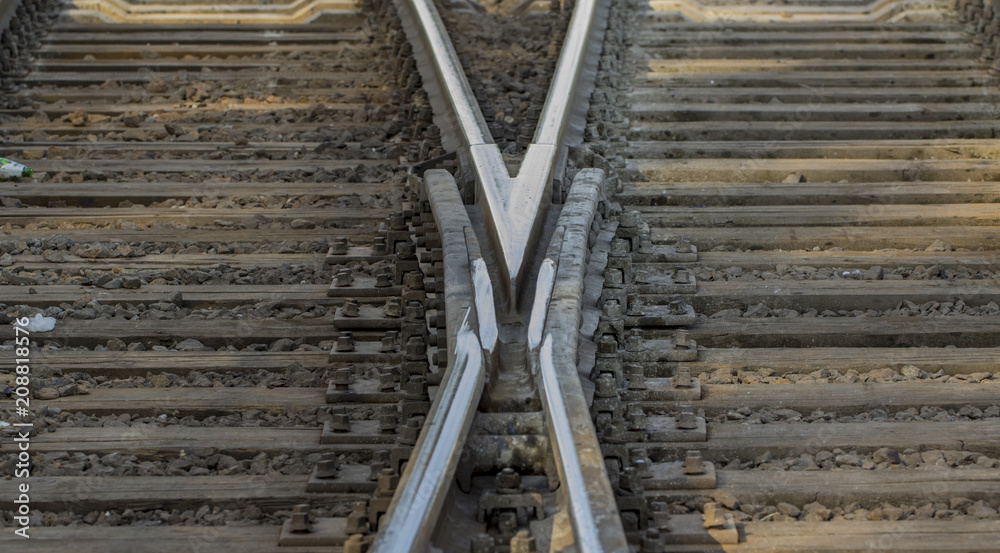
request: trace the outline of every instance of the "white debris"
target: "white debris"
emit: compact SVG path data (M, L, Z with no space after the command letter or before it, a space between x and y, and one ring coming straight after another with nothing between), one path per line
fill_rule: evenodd
M478 318L480 339L482 347L491 353L495 348L498 337L498 331L492 284L485 262L482 258L476 258L473 263L472 272L472 278L474 286L474 299Z
M544 329L544 324L553 287L556 266L552 259L544 259L537 278L536 292L529 322L528 335L529 347L533 350L540 346Z
M0 428L5 428L11 426L11 423L0 421Z
M37 313L33 318L30 318L28 324L22 327L29 332L42 333L52 331L56 324L56 319L52 317L47 317Z

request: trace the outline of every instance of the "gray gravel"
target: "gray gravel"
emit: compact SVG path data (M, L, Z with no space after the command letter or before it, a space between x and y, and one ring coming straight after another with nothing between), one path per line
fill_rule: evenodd
M741 407L715 417L712 422L719 423L759 424L782 423L820 423L829 422L852 423L875 422L950 422L974 420L997 420L1000 416L1000 405L994 405L983 409L970 405L955 409L945 409L935 406L923 406L919 409L914 407L896 411L876 409L848 416L839 416L835 413L822 410L816 410L809 414L786 408L769 409L765 408L753 410L748 407Z
M494 13L481 14L444 9L442 15L457 52L495 140L504 152L513 153L531 141L540 110L543 104L568 20L567 15L559 12L534 13L520 16L507 16Z
M125 412L111 415L91 415L78 412L74 413L55 407L46 407L35 410L34 425L35 432L49 432L64 428L85 427L140 427L152 425L157 427L170 426L199 427L291 427L298 426L319 427L332 418L334 407L288 408L283 411L268 411L254 410L238 412L225 415L215 415L199 418L188 416L181 417L167 405L159 415L139 415ZM362 420L374 417L374 408L357 408L348 412L352 419ZM0 415L6 420L16 420L12 403L4 403L0 410ZM2 435L14 434L13 429L9 428L0 431Z
M1000 305L993 301L980 305L969 305L959 299L953 302L928 301L919 305L909 301L899 302L895 308L883 310L868 309L864 310L837 310L825 309L821 310L813 308L800 310L784 308L772 309L762 302L743 309L737 308L724 309L711 314L710 319L758 318L788 318L877 317L926 316L932 317L955 316L993 316L1000 315Z
M898 370L888 367L862 372L851 369L842 372L836 369L821 369L806 373L793 371L780 374L769 368L750 370L727 368L718 369L712 372L704 372L696 376L705 384L805 384L829 382L844 383L873 382L912 382L963 383L993 383L1000 382L1000 374L991 372L980 372L948 375L942 369L934 373L929 373L913 365L907 365Z
M906 267L893 267L873 266L866 269L828 267L822 268L781 264L770 270L763 271L755 269L751 270L735 266L726 268L696 267L691 269L699 281L728 281L732 280L747 281L786 280L949 280L960 279L987 280L1000 278L1000 273L985 269L973 269L961 266L955 267L943 267L939 265Z
M886 447L867 453L855 450L845 451L839 448L820 451L814 454L804 453L797 457L785 458L775 458L769 450L750 461L731 459L719 464L723 470L805 471L828 470L858 470L909 469L992 469L1000 465L997 458L977 452L965 451L928 449L923 451L908 449L901 451Z
M222 475L295 475L310 474L314 465L321 458L320 454L282 454L273 458L262 452L251 459L236 459L229 455L214 453L203 455L187 454L167 460L156 460L140 459L134 455L115 453L99 456L94 454L59 452L37 453L33 456L33 467L32 476L38 477L51 476L110 476L117 477L140 476L199 476ZM6 455L0 465L13 471L15 460L13 455Z
M168 525L189 526L240 526L279 525L290 517L291 511L281 510L271 513L263 512L258 506L251 506L240 509L222 509L205 505L197 510L161 510L135 511L131 509L102 511L95 511L87 513L32 511L30 525L34 527L47 526L70 526L81 525L104 526L164 526ZM313 507L310 511L311 517L333 517L346 516L350 511L349 506ZM13 511L0 511L0 526L14 526Z
M234 321L244 319L248 321L268 319L304 319L331 318L331 323L338 307L318 305L307 302L294 306L282 307L280 301L268 301L231 308L219 308L193 309L182 307L169 301L154 302L147 305L143 303L133 304L103 304L94 299L81 305L73 305L51 306L44 309L27 306L8 306L0 312L9 321L19 317L30 316L39 313L61 320L65 319L92 320L98 319L105 320L223 320Z
M930 519L947 520L998 520L997 502L977 501L962 497L953 497L947 502L929 502L894 504L888 502L864 506L858 501L842 507L829 507L817 502L796 505L782 502L772 505L744 503L726 492L720 491L710 497L699 497L683 502L665 503L653 502L653 511L664 511L674 514L683 514L702 511L704 505L713 500L725 506L731 506L730 510L737 522L828 521L871 521L926 520Z
M242 254L267 253L325 253L330 247L330 239L294 241L252 242L149 242L134 243L112 242L79 242L57 233L43 239L13 240L0 241L0 256L11 256L8 261L0 261L0 267L9 267L15 264L16 256L21 254L39 256L49 252L75 255L87 259L113 259L137 257L155 254L197 253ZM167 222L140 226L134 223L117 221L101 227L96 224L90 228L106 228L119 230L162 229L178 229L185 226ZM259 214L241 221L236 227L271 230L271 221ZM279 230L283 223L276 223Z

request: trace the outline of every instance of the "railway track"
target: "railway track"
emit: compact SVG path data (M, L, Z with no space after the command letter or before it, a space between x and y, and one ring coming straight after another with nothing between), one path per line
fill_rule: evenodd
M331 434L349 426L376 432L370 442L392 445L394 438L380 439L377 405L330 403L331 383L398 364L405 352L426 359L425 346L405 342L406 326L426 320L423 312L386 316L405 294L423 303L427 288L398 268L418 264L412 252L395 246L412 237L403 219L408 193L406 171L413 162L438 154L439 144L409 51L390 4L315 17L311 23L230 24L192 21L107 23L72 19L70 7L31 49L34 59L10 85L2 109L4 154L34 167L35 178L1 184L3 322L40 313L57 319L52 332L32 334L31 383L33 419L30 538L10 546L30 550L276 550L281 524L299 503L311 517L345 516L379 487L365 439L325 441L324 424ZM3 448L4 474L15 475L16 446L6 427ZM339 474L338 483L309 485L312 472ZM4 402L4 421L18 420L12 400ZM5 498L5 527L25 526L16 522ZM17 493L18 479L3 481L4 494ZM5 358L5 385L16 386ZM5 323L4 340L11 340L13 328Z
M560 52L558 63L464 76L481 58L455 54L456 22L425 0L352 6L336 3L200 6L75 0L46 33L28 33L5 55L3 154L34 166L36 178L0 184L0 287L5 319L51 315L55 329L30 335L32 414L19 417L13 400L1 403L3 420L33 422L31 477L0 481L5 499L30 481L31 514L23 521L5 509L5 527L31 526L31 541L5 531L2 541L29 551L512 551L985 551L997 538L998 433L995 136L992 7L962 2L956 14L935 3L807 1L782 6L578 1L563 35L531 40L533 51ZM6 427L1 452L5 474L16 474L18 427ZM40 30L52 5L26 1ZM4 354L14 355L14 326L3 329ZM498 5L495 12L519 14L543 7Z
M622 209L633 212L653 245L684 238L698 249L698 261L684 265L697 281L697 292L683 297L699 314L687 330L698 346L698 362L683 364L702 381L701 399L686 403L707 422L707 436L686 443L649 445L654 466L694 450L716 466L714 489L646 491L647 502L668 513L701 513L710 501L743 523L739 544L717 547L682 545L667 550L786 551L980 551L989 549L996 517L997 453L992 435L997 431L996 337L992 324L997 312L997 211L991 183L995 178L995 77L979 37L943 10L885 22L843 3L804 3L776 8L718 4L697 23L680 18L665 4L634 12L630 23L631 89L607 91L606 118L591 123L593 136L607 135L604 156L620 156ZM649 283L677 273L673 263L658 262L641 252L632 254L637 322L646 341L667 339L670 335L639 317L671 300ZM642 362L638 368L646 377L674 375L681 365ZM678 410L677 403L639 400L646 413ZM620 391L623 400L651 386L628 383ZM664 525L684 531L681 519Z

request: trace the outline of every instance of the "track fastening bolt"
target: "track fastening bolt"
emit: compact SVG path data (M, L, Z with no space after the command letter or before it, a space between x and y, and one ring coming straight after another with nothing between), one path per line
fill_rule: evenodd
M377 481L382 471L389 466L391 458L389 450L376 450L373 454L373 458L370 467L369 481Z
M382 494L383 497L391 497L397 486L399 481L399 477L392 468L386 468L381 471L378 480L378 486L377 493Z
M290 524L290 531L294 533L307 533L311 531L311 526L309 518L309 514L310 506L307 504L300 504L293 507Z
M348 242L347 237L336 237L331 247L330 253L333 255L346 255L348 252Z
M315 474L317 478L335 478L337 475L339 470L340 464L339 458L334 454L324 454L320 461L317 464Z
M335 350L338 352L347 352L354 351L355 347L355 344L352 333L348 331L342 331L338 337Z
M673 383L674 387L681 388L690 388L694 386L690 371L690 368L686 366L679 366L677 370Z
M690 332L686 329L678 329L674 334L673 339L675 347L680 348L686 349L690 347L691 343L690 338Z
M693 407L689 405L682 405L676 421L676 428L683 430L690 430L698 428L697 421L694 412Z
M398 348L397 344L399 339L398 335L398 331L387 331L381 340L380 352L384 353L396 352Z
M684 463L684 474L691 475L698 475L706 473L702 457L701 452L697 450L691 450L687 451Z
M628 374L628 390L642 390L646 389L645 376L642 366L638 364L627 364Z
M503 494L516 494L522 492L521 479L521 475L512 469L508 467L501 470L496 477L496 485L498 493Z
M351 269L347 268L338 271L334 277L335 281L335 285L338 287L345 287L350 286L354 283L354 278Z
M349 368L341 368L334 372L333 379L332 379L337 391L347 391L353 380L352 370Z
M334 414L332 416L330 428L335 432L342 433L350 432L351 429L349 416L346 414Z
M343 317L354 318L359 317L359 304L353 300L349 300L341 306L341 314Z

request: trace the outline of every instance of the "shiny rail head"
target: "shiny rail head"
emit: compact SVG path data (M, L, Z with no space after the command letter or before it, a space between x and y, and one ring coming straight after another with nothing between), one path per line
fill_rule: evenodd
M574 9L545 102L543 106L533 140L534 144L547 144L557 146L575 146L582 142L589 100L596 79L598 60L602 51L604 30L607 25L607 16L610 2L606 0L579 0Z
M560 153L565 150L563 142L581 96L589 96L600 41L592 40L606 25L607 0L581 0L575 8L556 70L536 133L536 143L528 146L517 177L511 177L501 153L493 139L436 8L431 0L397 0L407 34L414 46L420 72L429 88L436 121L448 126L444 136L456 134L475 175L488 228L487 233L500 253L499 260L502 266L504 296L515 300L525 276L525 269L534 255L544 218L552 198L551 185L560 164Z
M499 334L495 306L492 282L485 262L481 257L477 257L472 263L472 278L474 289L476 311L482 348L491 353L495 350Z
M553 445L569 504L569 511L578 553L604 553L591 505L586 481L581 470L581 462L578 457L572 428L559 384L553 353L553 341L551 335L546 335L539 352L539 368L547 409L549 423L552 427L551 431L555 438Z
M552 259L546 258L541 264L536 282L535 296L530 317L527 336L529 349L533 351L539 347L541 343L549 304L552 294L555 279L556 265Z
M485 362L482 346L470 321L471 308L466 313L462 327L455 337L455 367L449 373L446 381L442 382L431 418L425 426L405 472L406 477L394 495L391 511L384 528L380 529L373 545L374 553L423 553L427 550L447 495L451 488L462 452L477 409L485 378Z
M473 146L493 143L489 129L436 7L430 0L395 0L403 28L412 47L419 71L433 109L435 123L441 130L443 145L450 150L467 150Z

